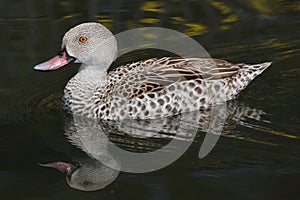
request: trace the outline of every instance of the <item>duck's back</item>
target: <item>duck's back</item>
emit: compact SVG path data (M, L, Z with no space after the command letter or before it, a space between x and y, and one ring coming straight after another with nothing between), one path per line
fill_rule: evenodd
M238 64L232 64L223 60L194 58L187 59L166 57L159 59L150 59L122 66L110 72L107 77L107 83L105 87L99 88L94 97L95 105L92 111L95 118L112 119L135 118L143 119L163 117L208 107L210 105L232 99L254 79L259 74L271 64L267 63L254 65Z

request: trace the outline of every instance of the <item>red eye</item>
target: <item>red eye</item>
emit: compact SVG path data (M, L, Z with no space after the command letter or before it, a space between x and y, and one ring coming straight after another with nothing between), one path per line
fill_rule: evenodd
M85 37L80 37L79 40L80 42L85 43L87 40L87 38Z

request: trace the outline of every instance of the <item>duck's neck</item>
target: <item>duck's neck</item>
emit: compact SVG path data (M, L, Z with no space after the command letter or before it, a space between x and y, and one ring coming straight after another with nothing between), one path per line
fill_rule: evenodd
M99 66L84 66L84 65L80 67L79 72L70 80L65 88L64 92L63 101L63 105L64 109L72 113L85 115L93 118L93 108L96 104L95 103L95 94L98 93L102 94L104 90L107 83L107 75L106 68L101 69ZM100 101L104 101L105 100L100 98ZM101 104L105 102L100 102L99 102Z
M93 87L100 87L105 85L106 84L107 68L107 67L92 66L90 65L88 66L83 64L79 69L78 74L74 77L79 76L78 78L79 78L81 82L86 84L87 83Z

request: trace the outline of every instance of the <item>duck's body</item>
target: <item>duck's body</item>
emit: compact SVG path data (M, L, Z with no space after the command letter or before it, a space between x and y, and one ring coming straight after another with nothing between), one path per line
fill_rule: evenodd
M87 70L82 70L74 77L68 83L64 91L63 102L63 106L66 111L74 114L85 115L89 117L107 119L138 118L142 119L163 117L204 108L210 105L232 99L269 65L268 63L258 65L232 64L222 60L218 60L194 58L188 59L164 57L160 59L151 59L121 66L99 79L97 72L91 72ZM99 80L92 82L89 80Z
M58 65L65 65L63 61L76 59L80 61L85 65L68 83L64 90L63 103L63 108L67 111L73 114L82 115L93 118L110 119L121 119L125 118L144 119L163 117L208 107L210 105L232 99L242 90L258 75L264 71L271 63L265 63L253 65L241 64L232 64L223 60L198 58L176 58L166 57L158 59L150 59L121 66L114 70L106 73L110 63L114 60L116 47L111 48L111 43L116 43L110 36L107 45L108 52L103 53L91 62L84 57L78 59L77 52L68 46L69 38L77 33L80 35L87 34L84 30L82 34L80 29L87 27L92 30L91 26L108 31L102 26L96 23L87 23L78 26L70 30L64 37L62 48L64 51L56 58L35 67L35 69L44 70L48 70L54 68ZM109 59L106 55L110 55Z

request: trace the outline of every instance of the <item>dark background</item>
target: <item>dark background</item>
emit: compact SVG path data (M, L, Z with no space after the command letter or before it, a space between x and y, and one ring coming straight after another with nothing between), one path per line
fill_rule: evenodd
M300 40L300 2L280 0L201 0L182 1L178 0L158 1L116 0L99 1L95 0L83 1L9 0L0 3L0 121L0 199L83 199L260 199L295 199L299 198L300 162L299 154L300 120L299 112ZM180 159L167 168L147 174L135 174L121 173L117 180L105 189L96 192L88 193L77 191L68 187L62 174L56 171L42 168L37 164L44 160L64 159L74 151L78 151L64 138L64 115L60 108L60 98L66 81L76 73L78 66L73 65L51 73L41 73L33 71L33 66L53 56L59 51L61 38L66 31L75 25L87 21L99 21L116 33L137 27L156 26L173 29L184 33L194 38L214 57L234 62L256 63L268 61L273 61L272 66L253 82L237 99L237 109L249 108L261 111L263 118L258 120L243 119L243 123L232 123L227 131L234 135L244 135L240 138L221 137L213 151L203 159L197 159L198 144L194 144Z

